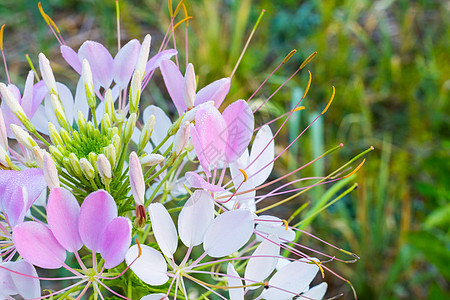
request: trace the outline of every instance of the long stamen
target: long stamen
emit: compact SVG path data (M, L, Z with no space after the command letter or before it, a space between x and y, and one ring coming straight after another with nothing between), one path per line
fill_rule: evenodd
M119 51L121 47L121 43L120 26L120 15L119 0L117 0L115 1L116 17L117 35L117 41L118 51Z
M0 29L0 50L2 54L5 70L8 82L9 85L11 83L9 74L8 70L5 56L4 52L3 43L3 37L5 24L3 24Z

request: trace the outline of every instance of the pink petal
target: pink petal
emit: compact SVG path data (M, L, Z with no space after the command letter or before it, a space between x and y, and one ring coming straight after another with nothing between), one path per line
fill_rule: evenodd
M169 278L166 273L167 273L167 264L162 254L158 251L150 247L145 245L141 245L142 254L132 265L131 263L135 260L138 255L139 250L137 245L133 245L128 251L126 255L126 262L130 267L133 272L145 283L151 285L161 285L167 282Z
M94 252L99 252L102 235L108 225L118 214L116 203L109 193L103 190L99 190L87 196L81 206L78 226L81 239L86 247Z
M185 177L186 181L194 188L198 188L205 189L209 191L214 192L224 191L223 187L219 186L206 182L204 178L203 178L198 174L194 172L188 171L190 172L186 172Z
M196 246L202 243L205 233L214 217L214 201L210 194L206 191L196 190L186 202L181 211L178 218L178 227L180 239L186 247Z
M13 238L16 249L21 256L30 263L39 267L49 269L58 269L63 265L66 258L66 251L58 242L49 228L41 223L36 222L25 222L16 226L13 231Z
M169 49L160 52L153 56L147 63L146 67L145 74L149 76L150 72L159 67L160 67L161 62L165 60L171 60L169 59L178 53L175 49Z
M227 144L228 136L227 124L226 124L224 119L218 110L214 106L206 105L198 108L195 118L195 127L202 146L205 158L206 158L211 166L218 165L223 160Z
M216 108L219 108L229 91L230 87L231 79L227 77L228 78L223 78L215 81L198 91L195 101L195 106L199 105L207 101L214 101Z
M43 101L45 96L48 92L48 90L43 80L41 80L33 86L33 94L31 110L30 115L26 115L30 118L34 116L40 105Z
M123 89L127 87L132 75L135 68L137 59L140 51L141 45L137 39L133 39L123 46L117 54L114 59L113 71L114 81Z
M205 156L205 152L199 136L197 131L194 125L192 123L190 126L190 130L191 140L193 144L196 153L201 166L203 170L208 177L211 177L212 175L210 171L210 166L208 161L206 157Z
M244 300L244 288L241 287L243 284L238 273L236 271L234 267L231 263L228 263L227 268L227 275L229 275L227 278L228 282L227 286L229 287L233 287L235 288L230 288L229 291L230 300Z
M149 213L151 221L152 229L154 233L155 238L161 250L166 257L172 258L177 248L178 242L178 235L175 226L171 217L166 208L162 204L158 203L152 203L149 207Z
M47 222L55 237L62 246L67 250L71 252L77 251L82 247L83 243L79 234L78 229L79 216L80 212L80 207L76 199L73 194L64 188L55 187L50 192L47 209Z
M170 60L165 60L160 62L160 68L163 78L165 84L169 94L172 100L178 111L179 115L182 115L186 110L186 105L184 101L183 89L182 89L184 82L184 78L176 64Z
M252 110L244 100L238 100L227 107L222 114L223 117L227 125L228 131L228 140L225 154L228 162L232 162L238 160L247 148L253 135L254 127L254 118Z
M83 59L87 59L91 68L94 82L96 82L101 86L107 89L110 87L113 77L113 64L114 60L108 50L101 44L97 42L93 41L86 41L80 48L78 52L79 61L83 61Z
M123 261L131 243L131 233L132 227L131 223L129 219L124 217L117 217L110 222L106 228L102 236L99 249L99 252L105 260L105 268L108 269L115 267Z
M18 192L14 193L14 197L4 205L4 212L7 218L8 222L12 229L16 225L22 223L24 220L26 211L27 211L26 207L28 200L28 195L26 187L17 187L17 191Z
M208 253L209 256L217 258L227 256L238 250L247 243L253 233L254 225L254 221L253 214L248 210L239 209L237 210L228 211L223 213L213 220L206 233L204 238L203 245L204 250Z
M245 270L244 278L246 279L246 285L249 285L255 282L263 282L273 271L277 265L278 257L280 254L280 249L279 242L276 236L271 235L268 240L264 240L256 249L249 260ZM258 288L258 286L254 286L246 288L250 290Z
M61 53L63 57L66 61L77 73L81 75L82 65L80 58L79 58L77 53L71 48L63 44L60 48Z

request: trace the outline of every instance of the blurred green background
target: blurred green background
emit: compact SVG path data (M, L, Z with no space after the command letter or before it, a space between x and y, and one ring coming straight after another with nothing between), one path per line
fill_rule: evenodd
M333 244L358 254L361 258L356 264L330 263L332 268L352 282L360 299L450 299L450 191L450 112L449 108L450 74L450 4L445 1L343 0L339 1L259 0L194 0L185 2L192 17L189 27L189 61L195 64L200 87L216 79L229 75L262 8L267 10L234 79L227 101L248 97L293 48L299 51L268 82L255 97L255 104L265 99L294 72L303 60L315 50L319 53L307 67L313 74L311 89L303 103L307 110L296 113L278 140L278 151L298 134L325 106L330 96L332 84L336 87L336 98L328 112L276 164L273 177L277 177L309 161L342 141L346 147L298 174L302 176L320 176L329 173L371 145L376 149L368 154L366 164L350 182L358 182L359 188L319 215L306 229ZM28 69L24 54L28 53L36 65L39 51L50 56L59 81L75 80L75 75L60 58L58 45L39 13L36 0L17 1L7 0L0 3L0 23L6 23L4 45L12 81L22 86ZM42 0L44 9L57 23L68 45L76 49L87 39L97 40L116 50L116 33L114 0ZM153 53L157 50L168 23L167 2L150 0L120 0L122 40L141 39L147 31L153 35ZM302 95L308 78L305 69L275 95L260 113L259 124L288 111ZM293 201L279 213L287 217L300 205L307 202L314 204L338 195L342 187L336 186L324 195L327 186L315 189ZM159 74L147 91L146 102L155 102L168 110L173 110L164 89ZM352 299L349 285L328 273L324 279L330 284L328 297L344 292L344 299ZM329 253L331 248L324 248L309 238L302 237L302 243ZM184 25L177 29L179 47L184 50ZM4 67L0 67L1 81L5 81Z

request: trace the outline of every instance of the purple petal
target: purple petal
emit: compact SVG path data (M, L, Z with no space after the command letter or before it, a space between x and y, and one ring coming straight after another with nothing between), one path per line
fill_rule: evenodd
M71 48L63 44L60 48L61 53L63 57L66 61L77 73L81 75L82 65L80 58L79 58L77 53Z
M80 211L80 207L75 197L67 189L55 187L51 191L48 199L47 214L47 222L55 237L62 246L67 250L71 252L79 251L83 244L78 231L78 222Z
M204 178L203 178L198 174L194 172L188 171L190 172L186 172L185 177L187 182L194 188L198 188L205 189L209 191L214 192L224 191L223 187L219 186L206 182Z
M252 110L245 100L238 100L227 107L222 114L228 128L228 140L225 154L228 162L237 161L247 148L253 135L254 127L254 118Z
M33 86L33 96L31 110L30 115L26 115L30 118L32 118L38 109L40 105L44 99L45 95L49 92L43 80L41 80Z
M58 269L63 265L66 257L66 251L58 242L52 233L50 229L41 223L36 222L26 222L16 226L13 231L13 238L16 249L21 256L30 263L39 267L49 269Z
M5 196L4 197L8 185L7 184L10 178L16 175L19 171L9 170L0 170L0 211L3 211L3 206L6 199Z
M4 206L4 212L7 218L7 220L12 229L16 225L22 223L24 220L26 211L27 211L26 207L28 200L28 195L27 191L25 187L17 187L17 190L14 194L14 198L6 202Z
M210 171L210 166L208 160L206 159L204 149L197 131L194 125L192 123L190 126L190 133L192 142L199 161L202 168L205 173L208 177L211 177L212 175Z
M211 166L218 165L223 160L227 146L228 134L227 125L224 119L218 110L214 107L210 105L205 105L198 108L195 118L195 127L205 154L204 155Z
M106 228L102 236L99 248L99 252L105 260L105 268L108 269L115 267L123 261L131 243L131 234L132 226L130 220L124 217L117 217L110 222Z
M110 87L113 77L113 65L114 61L110 53L104 46L97 42L93 41L85 41L78 51L79 62L83 61L83 59L87 59L91 68L94 82L96 82L106 89Z
M169 59L178 53L175 49L169 49L160 52L153 56L147 63L145 73L146 75L150 74L150 72L159 67L160 67L161 62L165 60L171 60Z
M113 70L114 81L123 89L127 87L132 75L135 68L137 59L140 51L141 45L137 39L133 39L121 48L117 54L114 59Z
M214 101L216 108L219 108L229 91L230 87L231 80L228 76L227 78L223 78L215 81L206 86L200 90L198 92L196 96L195 102L195 106L199 105L207 101Z
M165 84L169 94L173 102L177 109L180 116L186 111L186 105L184 101L183 88L182 89L184 82L184 78L176 64L170 60L165 60L160 63L160 68L163 78Z
M99 190L87 196L81 206L78 227L80 236L85 246L96 253L100 248L102 235L108 225L118 214L117 206L113 198L105 190Z

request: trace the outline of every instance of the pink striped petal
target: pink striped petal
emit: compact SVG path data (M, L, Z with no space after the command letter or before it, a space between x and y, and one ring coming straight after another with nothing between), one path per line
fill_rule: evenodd
M71 48L63 44L60 48L61 53L63 57L66 61L77 73L81 75L82 65L80 58L79 58L77 53Z
M224 191L223 187L219 186L206 182L204 178L203 178L198 174L194 172L188 171L190 172L186 172L185 177L186 181L194 188L198 188L205 189L209 191L214 192Z
M50 192L47 208L47 222L55 237L62 246L67 250L71 252L77 251L82 247L83 243L79 234L78 229L79 216L80 212L80 207L76 199L73 194L64 188L55 187Z
M213 220L206 233L204 238L203 245L204 250L208 253L209 256L217 258L227 256L238 250L247 243L253 233L254 225L254 220L253 215L249 210L239 209L237 210L228 211L223 213Z
M214 101L215 107L219 108L229 91L230 87L231 80L228 76L227 78L223 78L215 81L206 86L200 90L198 92L196 96L195 102L195 106L199 105L208 101Z
M136 66L137 59L140 51L141 45L137 39L133 39L123 46L117 54L114 59L113 72L114 81L123 89L127 87Z
M184 83L184 78L176 64L170 60L165 60L160 62L160 68L163 78L165 84L168 92L172 100L178 111L179 115L182 115L186 110L186 105L184 99L183 91L182 87Z
M198 108L195 118L195 127L203 149L203 154L211 166L216 166L224 159L228 138L228 134L227 125L224 119L220 113L215 107L209 105L205 105Z
M152 57L147 63L146 67L145 74L149 76L150 72L159 67L160 67L162 61L167 60L171 60L169 59L178 53L175 49L169 49L160 52Z
M16 226L13 231L13 238L15 246L19 254L28 262L36 266L47 269L58 269L63 265L66 258L66 251L58 242L49 228L41 223L36 222L26 222Z
M228 131L228 140L225 154L228 162L232 162L238 160L247 148L253 135L254 127L254 118L252 110L245 100L238 100L227 107L222 114L223 117L227 125Z
M131 243L131 233L132 227L131 223L129 219L124 217L117 217L110 222L102 235L101 241L100 243L99 252L105 260L105 268L108 269L115 267L123 261Z
M193 144L196 153L201 166L203 170L208 177L211 177L212 175L210 171L210 165L206 157L205 156L205 152L198 133L194 125L192 123L190 126L190 130L191 140Z
M113 64L114 60L108 50L101 44L97 42L93 41L85 41L78 51L78 56L81 63L85 59L87 59L91 68L92 72L93 80L106 89L110 87L113 77Z
M103 190L99 190L87 196L81 206L78 226L81 239L86 247L94 252L98 252L100 248L102 235L108 225L118 214L116 203L109 193Z

